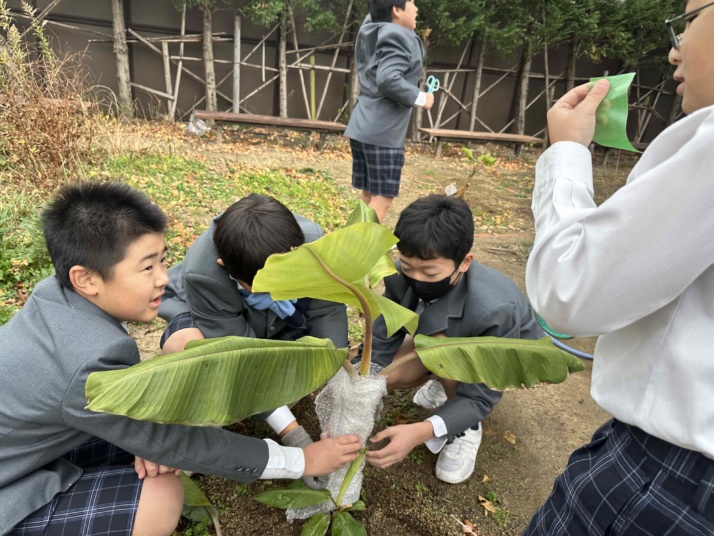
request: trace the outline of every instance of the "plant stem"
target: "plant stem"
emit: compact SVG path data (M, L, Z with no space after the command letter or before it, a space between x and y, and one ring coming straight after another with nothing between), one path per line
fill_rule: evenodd
M358 375L355 369L349 360L345 360L342 365L342 366L348 374L349 375L353 377L357 377Z
M331 270L313 250L307 248L326 273L336 281L350 290L360 303L365 319L365 333L362 356L360 363L360 375L365 376L369 375L372 349L372 343L373 319L369 305L366 300L353 284L340 277Z
M419 358L418 354L416 352L412 352L393 362L379 373L380 376L388 376L392 372L404 364Z

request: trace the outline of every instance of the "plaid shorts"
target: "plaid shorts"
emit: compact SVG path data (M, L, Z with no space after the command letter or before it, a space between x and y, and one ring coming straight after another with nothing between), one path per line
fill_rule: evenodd
M640 429L611 419L594 434L591 442L572 453L564 472L557 478L551 495L536 513L524 532L523 536L576 536L622 535L633 536L714 536L714 461L699 453L673 445L648 434Z
M162 348L168 338L174 333L180 330L190 328L197 328L197 324L189 311L174 316L169 322L160 340L160 347ZM296 340L304 336L308 335L308 331L306 327L294 327L287 325L270 338L279 340L292 341Z
M71 462L84 469L82 476L66 492L57 494L50 503L40 508L15 526L8 536L30 535L63 536L86 536L104 534L131 536L131 534L143 481L138 478L133 466L134 456L123 450L101 439L96 438L75 449L64 456Z
M352 186L357 189L366 191L373 195L389 197L396 197L399 193L401 175L405 160L404 148L394 148L371 145L350 139L350 145L353 159L352 180Z

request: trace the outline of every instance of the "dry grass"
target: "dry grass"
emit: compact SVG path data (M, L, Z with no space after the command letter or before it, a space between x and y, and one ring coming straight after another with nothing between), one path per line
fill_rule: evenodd
M52 50L45 35L42 23L33 22L29 37L23 37L10 15L4 1L0 1L0 27L8 37L0 46L0 165L4 180L19 186L48 191L67 178L76 175L85 163L91 160L94 141L102 121L101 116L88 99L90 88L87 69L81 65L81 55L59 55ZM25 4L25 13L34 18L34 11Z

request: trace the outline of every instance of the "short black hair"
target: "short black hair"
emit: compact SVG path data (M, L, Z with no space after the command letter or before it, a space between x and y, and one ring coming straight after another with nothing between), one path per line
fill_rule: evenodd
M143 235L150 233L165 233L167 221L163 211L144 194L123 183L115 181L79 181L62 186L41 214L41 224L46 244L54 266L57 278L64 287L73 289L68 272L74 266L79 265L96 272L103 280L108 281L112 278L115 265L122 261L130 244Z
M392 8L395 7L404 10L406 5L406 0L370 0L369 7L370 16L373 22L392 22Z
M458 265L470 251L474 241L474 226L472 213L466 202L458 197L432 194L418 199L403 210L398 219L394 232L399 240L397 247L400 253L407 257L414 257L424 260L430 260L442 257L452 260Z
M268 257L273 254L286 252L305 243L305 236L291 211L276 199L258 194L251 194L231 205L218 219L213 239L218 255L231 276L252 286L257 271L263 268Z

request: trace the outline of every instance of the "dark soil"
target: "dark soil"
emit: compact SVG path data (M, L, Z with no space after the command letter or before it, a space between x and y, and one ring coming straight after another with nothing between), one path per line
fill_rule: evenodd
M464 535L459 521L470 520L479 535L519 535L550 490L555 478L563 468L571 451L583 444L608 417L589 397L591 362L586 360L586 371L571 376L562 384L508 392L484 423L484 435L473 476L465 483L450 486L434 477L435 456L422 445L403 462L384 471L366 467L363 494L368 509L354 515L365 524L370 536L417 535ZM465 196L474 212L477 229L474 250L477 260L508 275L523 289L525 263L534 236L530 204L535 161L540 152L530 149L516 159L507 147L477 146L475 153L492 153L499 158L493 167L481 166ZM219 158L276 167L310 167L331 172L337 181L349 188L351 162L348 145L335 139L322 154L303 141L301 146L274 136L258 137L259 143L251 143L252 133L241 131L237 143L218 146L198 140L185 143L185 150L214 151ZM258 481L246 486L208 475L196 478L219 511L224 535L300 535L302 523L286 524L284 513L251 501L251 496L272 484ZM459 188L470 170L457 147L447 148L440 159L434 159L431 146L408 146L401 191L385 223L392 227L400 210L417 197L432 192L442 192L451 181ZM379 427L424 419L429 413L411 404L412 391L403 391L389 396ZM634 162L633 157L612 155L606 169L596 166L596 188L599 202L621 185ZM155 355L162 326L134 328L143 353ZM318 434L312 401L308 397L293 409L299 420L315 438ZM241 423L236 430L263 438L272 434L263 424ZM569 342L573 347L592 353L595 339L577 339ZM481 505L480 498L488 499L494 506L492 514ZM250 150L239 150L249 144ZM358 192L347 190L356 197Z

